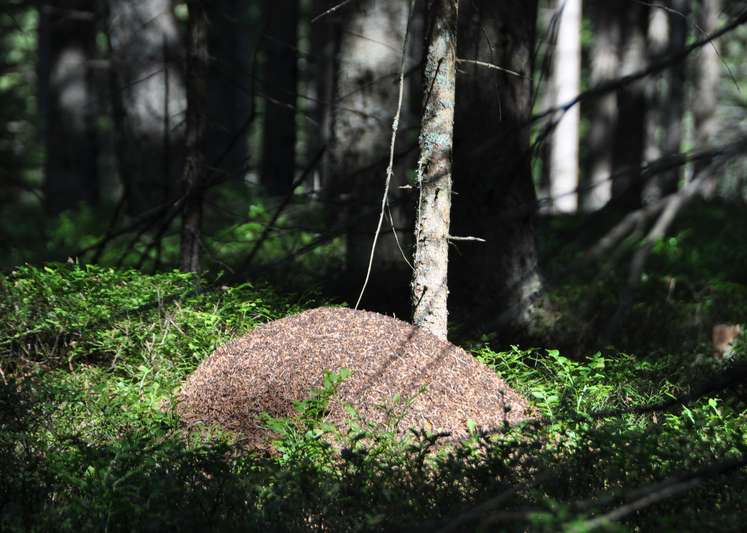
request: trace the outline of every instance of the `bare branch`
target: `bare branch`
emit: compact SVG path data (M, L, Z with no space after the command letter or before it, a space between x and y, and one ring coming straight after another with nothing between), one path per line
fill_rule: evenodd
M469 236L456 236L448 235L448 240L453 241L468 241L483 242L481 243L488 242L484 239L479 237Z
M365 279L356 303L353 309L358 309L368 283L370 278L376 246L381 229L386 209L388 205L388 197L394 164L395 147L404 94L404 82L407 52L407 45L409 41L410 25L412 18L414 0L411 0L409 8L408 19L407 25L403 42L400 69L397 109L392 124L392 136L390 145L389 160L386 172L386 177L384 190L379 217L372 245ZM393 226L393 231L396 231Z
M519 77L523 77L528 78L528 76L525 76L515 71L486 62L477 60L466 59L456 58L457 63L462 63L473 64L491 69L497 70L512 75Z
M354 0L343 0L343 1L329 9L325 11L311 19L311 23L314 23L325 16L329 15L333 13L348 4Z
M593 98L623 88L651 75L656 74L669 68L682 61L692 53L722 36L747 23L747 9L744 10L727 24L679 51L670 55L658 62L654 63L643 69L620 78L601 83L581 93L566 103L559 106L547 109L531 117L532 122L555 114L559 112L563 113L576 105Z

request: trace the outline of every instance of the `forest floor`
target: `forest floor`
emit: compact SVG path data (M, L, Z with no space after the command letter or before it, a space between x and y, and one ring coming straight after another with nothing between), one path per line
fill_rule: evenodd
M334 372L289 416L267 416L266 423L276 434L273 453L245 450L231 433L217 428L187 435L172 408L178 387L216 347L269 321L328 303L323 297L287 296L268 286L214 284L183 273L143 274L135 271L73 264L19 267L0 278L0 530L7 531L308 531L422 530L427 531L619 531L742 531L747 510L747 344L739 339L726 358L713 357L710 335L714 323L744 323L747 316L747 221L741 212L702 206L680 220L670 236L654 245L622 328L607 337L602 336L625 288L630 248L611 255L605 266L576 260L600 236L586 218L546 219L540 228L551 300L562 315L553 344L543 347L498 345L487 331L460 338L460 344L530 400L539 417L487 435L474 430L464 444L438 451L437 435L396 433L389 424L358 424L353 412L348 426L332 427L325 422L325 404L346 375ZM343 444L341 453L326 444L330 433Z

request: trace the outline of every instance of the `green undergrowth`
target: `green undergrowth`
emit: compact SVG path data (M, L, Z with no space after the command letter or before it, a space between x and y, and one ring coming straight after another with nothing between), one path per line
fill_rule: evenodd
M216 347L229 338L249 330L259 324L301 310L301 303L282 299L267 288L258 288L248 283L237 286L222 286L219 281L208 284L191 275L177 272L145 276L131 270L124 271L90 266L60 265L42 268L23 267L0 279L0 314L4 319L0 324L0 365L6 369L36 361L49 368L87 363L109 366L114 372L135 376L144 372L168 372L179 378L194 369L199 362Z
M446 445L444 436L413 432L397 438L395 413L383 426L368 425L349 407L350 423L339 429L326 423L327 403L347 373L341 368L324 375L323 386L296 404L293 417L265 417L264 423L276 433L273 453L243 450L234 435L219 430L187 435L172 410L175 388L215 347L231 337L315 303L279 296L269 289L250 286L226 287L179 273L145 276L135 272L69 265L40 268L24 267L0 279L0 366L0 531L438 531L607 531L740 531L747 511L747 473L743 465L747 451L747 379L724 381L724 377L744 375L745 349L739 345L730 361L691 361L682 353L648 357L612 352L571 359L554 350L513 348L499 353L480 346L473 353L532 401L536 417L517 427L486 430L467 420L472 437L462 445Z
M684 357L686 352L692 357L710 353L711 329L715 323L746 323L747 313L747 242L743 237L747 231L747 222L743 205L697 200L680 213L665 236L654 242L636 284L631 288L629 277L633 254L639 250L646 233L633 231L595 260L587 253L625 217L616 212L570 217L555 217L542 220L541 260L551 288L549 297L560 318L555 331L550 336L570 353L587 353L612 346L642 356L678 353ZM631 304L617 330L609 329L625 295L631 296Z

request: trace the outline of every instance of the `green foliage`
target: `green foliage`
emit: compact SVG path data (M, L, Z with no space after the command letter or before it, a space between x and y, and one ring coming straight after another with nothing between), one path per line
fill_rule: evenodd
M131 270L123 271L97 267L68 264L41 268L22 267L7 276L0 276L0 314L8 318L0 324L0 366L10 369L25 361L40 361L52 367L84 362L104 363L131 376L138 376L145 367L151 372L174 371L176 380L185 375L216 347L230 337L248 330L260 323L276 318L297 309L268 290L255 288L249 283L233 287L207 285L192 275L178 272L145 276Z
M607 337L607 329L628 284L627 278L631 255L640 245L640 239L629 239L599 261L591 260L586 253L619 219L619 214L594 215L601 220L592 225L582 217L568 217L546 222L543 232L543 264L547 265L549 279L562 280L553 287L549 297L561 318L550 336L570 354L588 352L613 347L645 357L677 353L688 363L710 354L711 326L718 323L744 323L747 315L747 254L747 223L742 206L695 201L687 211L682 213L667 236L654 244L634 293L633 304L619 332Z
M248 504L252 494L240 485L246 478L229 477L225 457L230 449L224 441L215 439L210 445L187 445L176 431L176 418L153 403L162 394L154 383L140 385L129 380L113 378L103 370L84 369L74 375L56 371L23 383L11 383L0 388L0 477L0 529L42 531L158 531L180 529L186 524L195 529L218 527L236 528L238 524L230 511Z
M294 401L295 417L274 417L266 413L263 414L263 424L277 435L277 439L273 443L274 447L281 456L281 463L294 462L308 462L314 464L322 464L329 459L331 446L324 438L335 433L335 426L325 421L330 400L337 390L341 382L349 377L351 373L349 369L342 369L335 373L326 370L323 376L323 386L312 391L307 399Z
M0 279L2 323L0 329L4 374L0 387L0 527L8 531L159 531L180 529L234 531L349 531L434 530L451 524L461 530L599 531L593 520L647 495L654 484L747 455L747 412L744 383L731 390L714 390L692 401L656 406L694 391L723 372L724 367L684 364L681 354L644 358L629 353L601 352L584 359L572 359L555 350L513 348L502 353L479 347L475 355L531 399L538 416L520 426L481 433L467 420L472 436L463 444L417 430L401 438L395 430L412 399L392 399L385 424L366 423L349 407L350 421L340 428L325 422L328 406L348 372L326 373L321 387L296 404L292 417L265 416L265 424L276 433L272 454L242 449L235 435L217 431L186 435L173 411L174 389L205 355L224 339L297 309L271 292L246 285L212 290L192 276L176 273L153 275L61 264L44 269L24 267ZM739 530L747 499L747 474L744 469L702 476L699 484L599 527L603 530ZM747 357L741 344L725 371L736 371Z
M318 283L324 273L333 268L341 269L344 250L340 237L319 242L319 238L329 231L328 222L320 206L312 202L306 202L288 205L274 221L277 208L274 202L255 194L247 209L245 205L235 208L247 212L242 222L225 227L216 228L213 232L213 249L227 264L240 264L262 237L264 240L252 263L255 268L267 267L267 273L287 287L303 288ZM267 232L268 225L272 225L272 231ZM226 205L227 201L221 201L221 205ZM287 261L290 256L295 261Z

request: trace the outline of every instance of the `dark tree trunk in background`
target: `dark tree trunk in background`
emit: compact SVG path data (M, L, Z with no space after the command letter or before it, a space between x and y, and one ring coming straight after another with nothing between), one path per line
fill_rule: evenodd
M407 25L409 1L385 2L378 0L363 0L347 6L344 13L335 102L331 148L332 171L327 195L330 200L344 206L341 217L346 225L346 260L350 281L358 290L365 277L384 190L393 119L397 109L398 83L402 50ZM410 157L397 156L389 197L392 217L396 230L396 239L387 215L376 248L369 285L362 304L368 308L407 313L409 306L408 290L411 274L397 240L405 256L409 255L412 236L412 208L405 202L411 196L399 187L407 183L406 170L414 168L415 150ZM396 149L397 153L414 145L417 120L403 103ZM409 102L412 97L406 81L404 101ZM406 70L416 63L411 59L406 62Z
M208 20L206 8L208 0L189 0L188 4L189 14L188 18L186 86L187 90L187 126L186 147L187 153L182 182L183 203L181 237L181 270L187 272L198 272L200 268L200 245L203 202L203 190L207 167L207 134L208 84Z
M451 197L451 176L455 95L456 61L458 18L458 0L436 0L430 4L428 13L429 25L424 82L430 89L424 100L420 137L420 157L418 168L419 201L415 231L415 250L412 289L413 323L441 338L447 338L448 255Z
M674 156L680 153L683 137L683 121L685 109L685 90L687 79L687 61L683 61L669 71L667 78L668 82L666 104L664 109L663 152L665 156ZM688 18L690 14L690 0L670 0L669 25L669 33L668 54L672 55L682 50L687 45L688 29ZM660 188L662 196L676 191L681 177L681 166L664 175Z
M111 94L113 109L121 108L128 138L122 144L119 167L124 173L121 177L127 196L128 212L138 214L168 203L175 195L175 185L181 173L183 164L186 98L180 66L181 43L177 22L172 12L170 0L109 0L109 34L113 84L121 88Z
M617 204L629 208L639 207L641 203L643 184L641 178L641 167L643 163L646 144L646 119L647 105L646 80L641 80L618 91L617 95L618 109L612 156L613 173L612 194ZM643 69L646 64L647 52L647 35L649 6L636 2L624 2L624 6L620 11L621 38L619 51L620 57L620 68L617 76L624 76Z
M667 70L663 76L664 86L660 83L656 84L656 78L649 82L650 86L648 118L646 161L654 161L662 157L670 157L678 155L682 145L686 74L686 62L682 61L677 65ZM661 60L664 55L672 55L682 50L686 45L690 0L668 0L666 11L661 7L653 7L651 11L649 31L650 62ZM647 203L654 202L669 194L676 192L681 176L681 167L654 175L644 186L644 199Z
M608 93L600 96L590 103L589 110L583 109L589 120L589 132L585 143L587 147L587 160L585 176L582 180L582 192L580 200L583 210L594 211L603 207L612 198L612 183L611 179L613 168L612 158L614 133L618 118L617 97L616 93ZM594 36L592 41L591 56L591 85L595 86L613 79L618 75L620 60L618 52L621 29L620 24L621 12L624 6L619 0L615 0L608 2L593 1L589 3L591 24Z
M536 199L530 164L530 138L527 124L531 111L532 92L531 81L537 2L518 0L498 2L487 0L476 1L466 0L460 4L458 57L462 60L478 60L518 72L522 76L515 76L480 65L462 62L458 67L455 129L454 192L452 214L452 234L458 236L474 236L486 239L485 243L457 242L457 250L451 253L450 286L454 299L470 306L489 311L493 322L506 331L513 329L531 332L538 323L537 314L541 307L543 288L538 269L534 230Z
M666 93L665 80L666 72L654 76L650 76L646 81L647 106L646 121L646 143L644 155L645 161L658 161L662 156L663 140L664 109L666 105ZM649 63L654 63L662 60L666 55L669 48L669 15L665 9L657 8L650 10L647 41L647 59ZM661 186L664 182L664 176L652 176L643 186L642 198L644 203L651 203L661 198L662 194Z
M312 108L312 116L316 134L308 138L312 154L331 142L332 137L334 112L332 112L337 82L337 64L340 51L342 17L329 14L311 23L311 50L309 79L313 80L310 84L310 89L313 93ZM324 196L332 168L331 150L326 150L314 175L312 189L321 196ZM312 4L312 18L326 12L336 4L335 0L315 0Z
M97 105L91 64L96 55L96 2L89 0L64 0L56 2L44 1L40 3L39 36L39 58L40 115L44 124L44 141L46 150L44 192L47 211L55 214L83 203L94 206L98 199L98 172L97 167L98 145L96 129Z
M252 111L253 91L251 81L251 71L253 67L252 44L252 33L255 28L250 16L248 3L244 0L214 0L208 3L208 46L210 59L208 81L208 125L207 144L208 162L211 166L211 174L217 181L237 184L242 188L249 158L248 134Z
M704 150L714 145L719 126L716 114L716 110L719 98L719 89L720 75L719 40L714 40L709 45L702 48L696 58L696 64L695 83L692 100L695 132L695 145L697 149ZM698 5L698 12L697 19L700 30L707 34L716 30L718 26L718 17L721 10L721 0L699 0ZM717 175L711 173L705 181L704 194L709 197L716 193L718 182ZM696 176L703 167L707 166L708 162L695 163L694 172Z
M294 180L295 162L297 85L298 81L297 50L298 38L298 0L265 0L265 27L262 44L264 52L263 87L263 97L265 98L263 136L263 154L260 180L266 191L272 195L285 195L289 193Z

